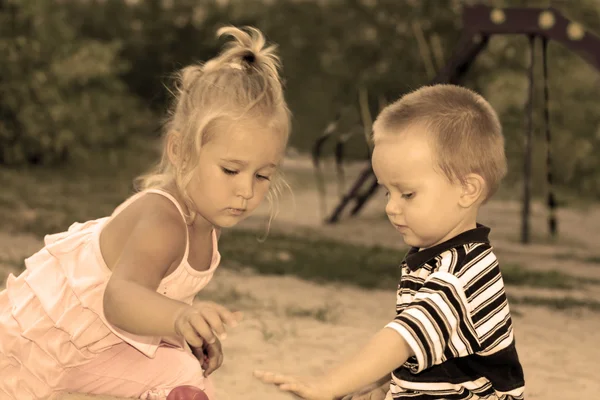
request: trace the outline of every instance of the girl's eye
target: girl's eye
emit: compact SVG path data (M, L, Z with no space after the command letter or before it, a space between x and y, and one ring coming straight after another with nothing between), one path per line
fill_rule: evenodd
M236 175L240 172L238 171L232 170L222 167L222 170L225 174L230 175ZM270 178L266 176L261 175L257 175L256 177L261 180L265 180L270 181Z
M386 198L389 197L390 194L389 191L385 191L385 194L384 195Z
M414 197L414 192L410 192L412 193L406 193L401 196L406 199L410 199Z

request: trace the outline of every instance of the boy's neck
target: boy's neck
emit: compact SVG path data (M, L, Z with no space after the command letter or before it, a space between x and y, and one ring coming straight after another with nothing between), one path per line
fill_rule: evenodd
M443 238L437 242L427 247L419 248L419 251L425 250L432 247L436 246L449 240L465 232L477 228L477 212L475 211L474 213L470 213L464 218Z

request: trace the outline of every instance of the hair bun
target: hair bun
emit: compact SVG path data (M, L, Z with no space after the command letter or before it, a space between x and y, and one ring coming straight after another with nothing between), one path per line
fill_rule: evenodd
M242 58L243 61L249 64L253 64L256 59L254 52L250 51L249 51L243 55Z

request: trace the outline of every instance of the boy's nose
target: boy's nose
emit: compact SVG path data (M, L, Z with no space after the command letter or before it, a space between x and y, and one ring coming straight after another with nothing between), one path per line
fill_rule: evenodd
M401 207L396 203L390 200L386 205L385 209L386 213L388 216L392 216L401 215L402 213Z

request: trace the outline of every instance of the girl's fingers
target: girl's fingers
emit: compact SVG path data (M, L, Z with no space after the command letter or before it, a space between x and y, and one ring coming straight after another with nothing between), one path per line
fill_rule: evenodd
M199 314L193 315L190 319L190 323L198 335L202 338L208 343L211 344L215 343L217 339L213 332L211 328L205 320L204 316L198 313Z
M204 342L203 337L199 335L196 329L190 324L185 324L181 330L181 334L189 345L193 347L200 348L203 346Z
M219 367L218 362L218 357L209 357L206 363L206 367L202 367L205 371L205 376L208 376L213 372Z
M226 335L225 327L223 323L222 316L215 309L211 309L207 308L207 309L202 310L202 315L209 326L212 330L219 338L224 339Z
M212 303L211 307L219 316L220 320L229 326L234 327L242 320L243 314L240 312L232 312L225 307L219 304Z
M232 313L233 315L233 320L229 322L226 323L234 328L238 323L242 321L243 317L243 312L239 311L237 311Z

